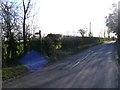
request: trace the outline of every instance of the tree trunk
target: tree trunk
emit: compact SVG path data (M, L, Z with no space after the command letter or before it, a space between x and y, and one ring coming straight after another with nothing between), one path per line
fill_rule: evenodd
M29 0L26 7L25 6L25 2L24 1L26 0L22 0L23 2L24 15L23 22L23 34L24 46L24 53L28 52L27 51L27 41L26 30L25 26L26 22L24 21L26 21L26 17L30 4L31 0Z
M27 51L26 46L26 34L25 27L25 23L26 15L24 15L23 26L23 36L24 44L23 42L24 53L28 52Z

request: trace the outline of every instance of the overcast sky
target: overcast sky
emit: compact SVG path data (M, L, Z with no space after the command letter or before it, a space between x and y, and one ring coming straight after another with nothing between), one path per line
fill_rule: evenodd
M112 7L112 3L116 3L119 1L117 0L36 0L37 2L37 6L41 7L40 8L38 14L39 14L39 18L38 20L39 24L38 24L43 33L57 33L66 34L70 34L74 35L72 34L76 32L81 28L83 28L85 27L89 29L89 24L91 21L92 31L94 36L98 36L98 35L101 31L106 29L105 22L104 16L105 17L111 11L108 9Z
M33 0L33 2L36 2L36 8L33 9L33 11L37 12L36 18L34 23L38 25L40 27L36 30L41 30L42 32L42 34L54 33L65 34L71 34L69 35L79 34L77 33L80 28L88 28L88 32L89 30L89 24L91 21L91 29L93 33L94 36L99 36L99 33L107 29L105 25L105 21L104 17L108 15L110 12L109 8L111 8L113 3L116 3L120 0ZM23 1L21 0L16 0L19 1ZM39 11L37 11L38 9L39 7Z

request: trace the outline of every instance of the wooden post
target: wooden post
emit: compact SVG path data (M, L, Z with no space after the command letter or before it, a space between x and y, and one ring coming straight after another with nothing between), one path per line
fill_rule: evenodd
M42 44L41 34L41 30L39 30L39 34L40 42L40 48L41 50L40 50L42 54Z
M118 63L120 63L120 45L119 47L120 43L120 0L118 3L118 22L117 35L117 42L118 54L119 59Z
M38 31L40 32L34 33L39 35L40 45L40 50L42 54L42 43L41 34L41 30Z
M119 45L120 43L120 0L118 3L118 26L117 30L118 28L117 32L117 36L118 40L117 41Z

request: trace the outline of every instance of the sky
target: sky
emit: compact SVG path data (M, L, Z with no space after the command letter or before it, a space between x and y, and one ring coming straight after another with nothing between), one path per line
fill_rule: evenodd
M35 6L32 10L33 13L37 13L35 17L34 18L34 25L37 25L36 29L35 33L36 32L41 29L42 35L51 33L56 34L73 35L80 35L78 32L78 31L81 27L82 29L87 28L88 33L89 31L89 25L91 21L91 30L94 36L98 37L101 34L105 32L103 31L108 29L107 28L105 24L105 16L109 15L110 11L110 8L112 8L112 4L114 3L118 3L119 0L33 0L33 2L36 2ZM17 0L18 2L23 1L21 0ZM33 20L33 18L30 19ZM33 32L33 30L30 31ZM87 35L89 34L87 33L86 33Z
M111 8L113 3L117 3L119 1L117 0L37 0L37 6L39 7L38 18L40 19L37 19L38 24L39 28L42 32L42 34L46 34L50 33L61 34L78 35L79 34L78 31L80 28L87 28L89 32L89 24L91 21L91 28L93 35L94 36L98 36L102 31L102 33L107 29L105 25L105 16L106 16L111 12L109 8Z

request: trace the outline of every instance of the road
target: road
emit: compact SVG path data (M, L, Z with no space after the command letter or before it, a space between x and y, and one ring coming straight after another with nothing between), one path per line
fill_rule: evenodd
M15 81L8 82L3 84L3 88L8 88L6 87L13 88L117 88L118 86L118 64L116 59L117 57L115 46L115 44L113 43L107 43L105 44L99 45L88 49L83 51L82 52L75 55L70 56L61 61L59 61L51 65L46 66L43 70L38 72L29 74L22 77L14 80Z

